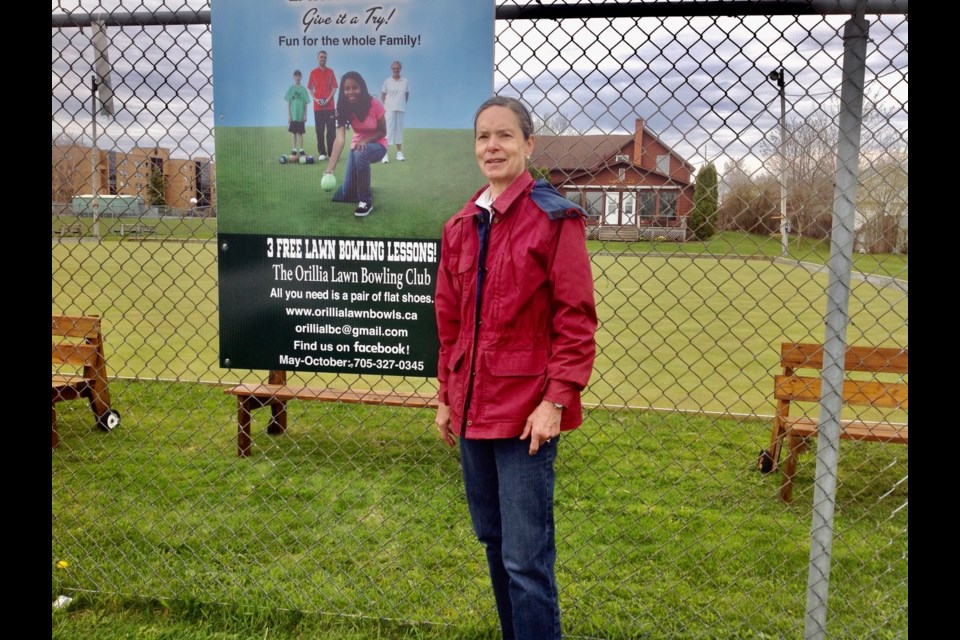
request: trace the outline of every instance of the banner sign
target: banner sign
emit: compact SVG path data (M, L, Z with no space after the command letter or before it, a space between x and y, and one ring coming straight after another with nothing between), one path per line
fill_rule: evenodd
M376 2L352 0L219 0L211 4L220 313L220 366L232 368L435 377L438 348L433 302L442 226L484 183L473 153L473 117L478 106L493 94L494 1L490 0L400 0Z

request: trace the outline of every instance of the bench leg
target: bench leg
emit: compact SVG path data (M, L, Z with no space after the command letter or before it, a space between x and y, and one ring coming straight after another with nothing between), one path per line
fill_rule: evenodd
M761 471L768 473L777 469L781 458L782 446L786 432L786 419L789 415L789 402L778 399L777 408L777 412L771 432L770 445L765 454L761 454L761 459L759 464Z
M276 401L276 400L271 403L271 417L267 427L267 433L273 435L283 434L286 430L287 424L287 419L286 402Z
M248 457L251 449L251 431L250 427L251 419L251 411L254 406L258 406L254 399L249 397L238 397L238 457Z
M789 433L788 438L788 448L787 457L785 463L781 466L782 480L780 492L780 498L783 502L790 503L792 498L793 481L799 455L805 448L803 438Z
M107 413L110 409L110 403L109 392L105 384L103 385L96 384L90 389L88 397L91 409L94 414L95 419L99 419Z
M273 435L281 434L285 432L287 425L286 402L277 400L274 398L268 401L271 407L271 418L267 427L267 433ZM273 385L285 385L287 378L287 372L282 370L270 370L268 373L268 384Z

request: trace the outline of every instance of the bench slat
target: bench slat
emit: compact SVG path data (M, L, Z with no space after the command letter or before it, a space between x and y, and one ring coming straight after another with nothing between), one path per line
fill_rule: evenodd
M893 373L904 374L908 373L908 349L881 347L849 346L846 351L844 365L845 371L863 371L881 373ZM781 363L783 367L798 368L810 368L823 369L823 348L821 344L801 343L782 343L781 348Z
M360 392L349 390L344 390L298 386L259 384L243 384L223 390L228 394L240 397L253 397L280 401L307 400L364 404L379 404L391 406L424 407L437 407L437 397L414 393L404 394L369 391Z
M90 380L78 375L70 375L52 374L52 387L56 388L76 386L80 384L89 384Z
M893 409L908 409L908 385L904 383L885 383L873 381L844 380L842 388L843 400L844 404L863 406L875 406ZM774 396L777 400L808 402L819 402L821 395L821 378L791 375L775 375Z
M111 409L106 368L99 316L64 316L52 315L52 364L82 367L82 372L62 373L55 370L52 374L52 447L57 448L59 440L56 428L57 418L56 406L58 402L77 399L84 397L88 399L98 427L110 431L119 421L119 414Z
M52 335L69 337L88 338L98 336L100 332L100 321L99 317L93 316L52 316Z
M819 420L803 415L790 417L791 402L820 402L822 378L796 375L796 369L811 369L822 370L824 350L821 344L809 343L783 342L781 346L781 362L783 374L774 376L774 397L777 402L777 413L772 426L770 448L762 452L757 466L765 472L779 466L781 473L780 499L787 503L791 501L794 475L799 456L805 448L802 438L818 436ZM905 377L908 373L908 350L903 348L863 346L850 346L846 348L843 366L845 378L842 383L842 405L864 406L906 411L908 407L908 387ZM889 421L889 416L875 421L855 420L840 420L840 438L883 443L908 444L908 428L906 424ZM845 376L849 372L867 372L877 374L897 374L902 381L878 381L875 376L868 380L852 380ZM781 449L787 443L788 456L784 464L779 464Z
M98 357L98 349L96 345L64 342L52 344L52 363L67 364L91 367L96 364Z
M840 437L845 439L902 444L908 444L908 426L904 424L860 421L856 420L842 420ZM804 437L818 436L819 421L811 418L803 417L789 417L785 419L787 435L792 434Z

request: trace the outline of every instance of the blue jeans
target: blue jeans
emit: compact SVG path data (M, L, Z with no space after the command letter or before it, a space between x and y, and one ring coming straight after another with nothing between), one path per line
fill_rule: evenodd
M386 148L378 143L368 142L363 150L350 149L348 156L344 179L332 198L333 202L361 202L372 203L371 180L371 164L380 161L386 153Z
M528 455L529 441L516 438L488 440L471 440L461 437L459 441L467 501L476 536L486 549L487 562L504 640L555 640L561 638L559 602L554 570L556 554L553 508L555 479L554 466L559 438L541 445L536 456Z

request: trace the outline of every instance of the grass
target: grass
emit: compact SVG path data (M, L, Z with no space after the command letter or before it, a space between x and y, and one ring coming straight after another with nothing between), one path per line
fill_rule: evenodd
M771 415L774 410L768 381L777 367L781 340L822 340L827 277L793 265L757 260L702 258L686 255L596 253L593 259L600 325L596 371L585 398L590 403L729 413ZM218 367L218 310L215 245L147 241L132 243L54 243L53 250L54 309L59 313L100 313L104 319L110 375L138 378L214 381L260 380L264 373ZM894 346L907 346L907 298L900 290L854 280L849 304L851 320L847 342ZM432 378L372 378L317 373L319 383L342 387L354 385L429 392L435 388Z
M331 202L332 194L320 190L320 179L327 166L327 160L311 165L280 165L279 154L289 153L290 136L283 127L252 128L220 127L217 131L218 162L217 179L219 197L218 209L230 212L220 220L220 232L346 237L414 238L435 239L440 237L443 224L484 182L474 159L461 151L471 148L472 131L464 130L404 129L404 144L407 160L386 165L376 163L370 168L374 210L368 218L358 219L353 214L356 204ZM345 151L340 157L335 175L341 184L348 159ZM264 155L255 150L276 149L276 153Z
M53 558L51 599L63 593L79 599L53 616L53 638L494 638L495 622L482 551L470 532L455 452L437 442L426 410L313 403L291 403L290 428L284 436L267 436L262 415L255 418L253 456L242 460L235 455L235 403L225 394L199 384L115 381L115 403L124 408L123 427L108 435L94 430L84 403L60 403L61 447L53 454ZM757 473L753 465L770 432L767 422L594 409L582 428L562 438L557 487L558 577L568 638L775 638L800 636L803 621L814 462L810 455L801 460L793 504L777 501L778 478ZM838 489L830 594L830 638L907 637L907 448L845 442Z
M287 435L266 436L262 414L254 418L252 458L236 458L236 404L216 385L263 378L266 373L218 368L218 299L215 243L114 240L101 242L53 241L53 307L56 312L102 314L105 328L114 405L123 415L121 427L109 435L96 431L83 401L58 405L61 445L53 455L52 598L70 594L75 603L52 615L53 638L477 639L495 637L496 624L481 550L469 530L455 453L436 443L426 410L292 402ZM802 635L815 461L810 454L801 460L793 504L778 502L778 479L755 471L756 454L769 442L769 421L719 418L702 412L760 417L774 412L770 394L780 339L822 339L825 275L769 259L779 252L779 240L723 233L695 251L688 245L594 245L593 259L600 322L598 363L586 399L594 404L582 428L562 439L557 493L560 585L567 638L782 638ZM828 605L830 638L907 638L907 448L843 441ZM901 290L853 280L847 341L906 346L907 299ZM297 374L311 383L431 392L433 380ZM853 256L860 265L906 278L906 256ZM795 259L813 263L828 258L820 245L798 247ZM624 405L665 408L665 412L612 409Z

